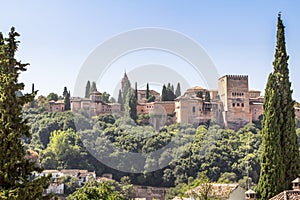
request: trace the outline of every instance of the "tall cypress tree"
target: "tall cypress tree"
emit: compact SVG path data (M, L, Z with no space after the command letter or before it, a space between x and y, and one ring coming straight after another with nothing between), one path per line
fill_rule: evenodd
M165 85L163 85L162 93L161 97L161 101L167 101L167 97L168 99L167 94L167 89Z
M68 93L67 87L65 85L63 92L63 97L65 98Z
M30 107L33 108L34 108L35 102L34 98L30 103ZM35 93L36 92L34 88L34 83L32 83L32 93Z
M85 98L89 98L90 94L91 87L90 82L91 81L87 81L85 93Z
M177 86L175 92L175 96L177 97L181 96L181 89L180 84L178 81Z
M270 73L265 91L262 137L262 151L260 163L261 164L260 179L258 185L258 192L261 199L268 199L285 190L290 188L291 182L294 179L298 176L300 168L299 152L297 142L297 138L295 130L295 117L292 96L291 84L289 80L288 57L285 44L284 27L281 18L280 12L278 16L277 35L277 42L276 46L275 59L273 63L274 69L272 73Z
M97 89L96 82L93 81L91 86L90 89L90 93L89 94L93 92L97 91Z
M150 96L149 85L147 82L146 89L146 99L149 99Z
M24 89L24 83L18 83L18 79L20 72L25 71L28 64L24 64L18 61L14 57L18 47L18 41L15 40L19 35L12 27L8 38L4 38L0 32L0 199L22 199L26 200L33 199L46 199L49 197L42 197L43 190L48 186L49 178L45 177L34 179L32 179L32 171L41 171L35 160L30 160L30 152L26 152L21 140L22 136L30 137L29 127L26 122L21 116L22 108L24 104L32 101L36 93L17 96L17 92Z
M135 82L135 97L137 101L138 99L138 95L137 82Z
M64 97L64 104L65 106L64 107L65 111L70 110L71 110L70 94L70 93L70 90L69 93L68 91Z

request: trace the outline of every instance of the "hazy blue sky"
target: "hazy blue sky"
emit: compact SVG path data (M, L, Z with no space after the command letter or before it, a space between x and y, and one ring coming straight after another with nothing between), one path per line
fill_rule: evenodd
M250 89L264 90L267 77L272 70L272 63L274 54L277 17L277 13L281 11L283 20L286 27L286 35L287 49L290 56L289 64L290 68L290 75L295 98L300 101L300 11L300 1L282 0L232 0L188 1L166 0L162 1L156 0L149 1L137 0L78 1L70 0L40 0L13 1L1 1L0 24L0 31L7 34L11 26L15 26L21 37L19 38L21 42L18 54L18 58L31 64L26 72L21 76L21 80L25 82L27 91L31 88L31 83L34 83L40 94L47 94L52 91L61 94L65 85L73 92L76 78L82 65L91 52L103 42L115 35L129 30L146 27L159 27L174 30L184 34L193 39L203 47L214 63L220 75L231 74L244 74L249 75ZM125 68L130 70L130 66L120 67L119 72L113 75L120 79ZM97 87L102 91L107 89L110 93L109 85L101 84ZM201 85L201 81L194 81L193 85Z

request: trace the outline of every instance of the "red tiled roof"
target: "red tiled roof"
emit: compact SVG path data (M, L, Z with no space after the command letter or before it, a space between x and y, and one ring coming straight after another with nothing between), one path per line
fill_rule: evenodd
M300 190L288 190L283 192L282 192L279 194L271 198L270 200L300 200Z

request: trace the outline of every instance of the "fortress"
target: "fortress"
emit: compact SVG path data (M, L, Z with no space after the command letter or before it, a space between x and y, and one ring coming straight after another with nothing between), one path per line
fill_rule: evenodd
M250 122L259 120L259 116L263 113L263 98L260 94L260 91L249 90L248 80L248 76L244 75L226 75L218 78L218 90L209 90L199 87L194 87L187 90L184 95L175 100L175 106L176 120L177 122L192 123L201 123L209 121L214 121L225 127L232 128L236 128L241 127ZM206 102L204 97L198 96L199 92L202 94L209 93L211 98Z
M226 75L218 78L218 86L217 90L210 90L197 86L187 89L185 93L177 98L173 101L162 101L159 93L153 90L149 91L151 95L155 97L155 102L148 102L145 97L146 91L144 90L138 90L137 114L149 114L158 117L154 125L157 127L171 122L196 124L205 123L212 121L226 128L237 129L251 122L260 120L263 113L263 104L264 98L260 95L261 91L249 90L249 81L247 75ZM71 97L71 110L76 111L84 109L97 115L102 114L110 114L117 113L122 114L121 107L119 103L103 103L101 100L101 93L96 91L91 94L90 98ZM130 82L125 72L124 78L122 80L122 88L130 87ZM54 102L50 102L51 104L52 111L58 111L63 110L58 102L55 108ZM295 114L298 119L300 119L300 108L295 106Z

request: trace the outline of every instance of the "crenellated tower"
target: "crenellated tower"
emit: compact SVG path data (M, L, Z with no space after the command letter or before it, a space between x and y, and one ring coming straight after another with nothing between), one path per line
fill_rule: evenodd
M218 79L218 91L220 99L223 104L223 111L222 116L223 114L224 125L229 128L240 127L252 121L252 116L250 112L249 92L248 81L248 75L226 75Z

